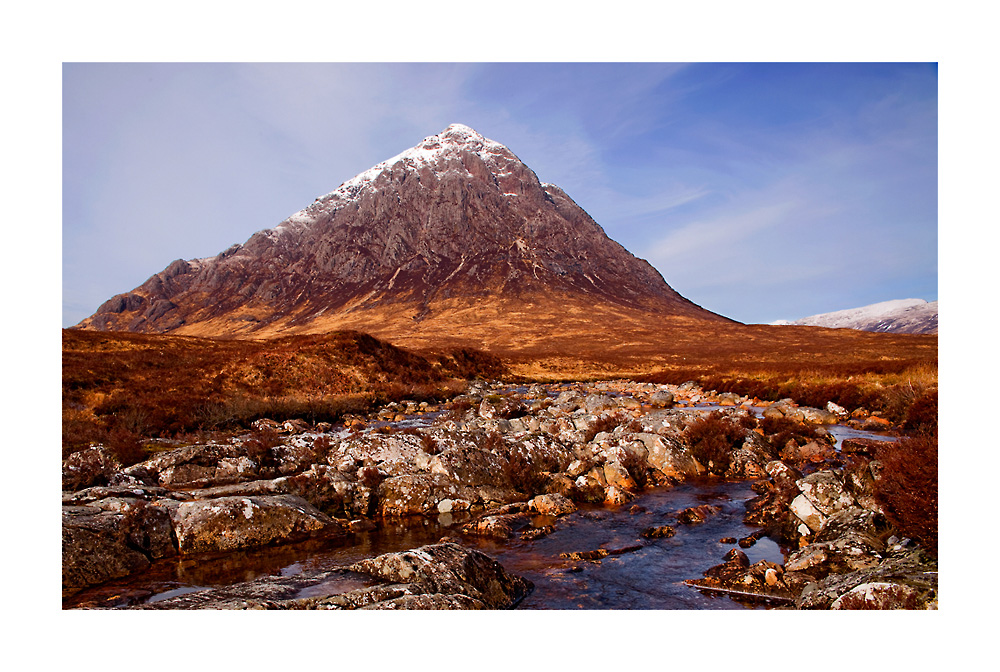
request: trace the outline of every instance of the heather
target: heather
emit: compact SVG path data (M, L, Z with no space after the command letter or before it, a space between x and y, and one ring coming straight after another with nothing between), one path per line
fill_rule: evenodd
M253 421L264 418L299 419L309 423L338 422L353 414L363 414L387 403L403 400L444 400L462 392L466 378L481 375L500 376L504 370L496 357L467 348L432 356L423 356L353 331L317 336L298 336L266 341L245 341L64 330L63 335L63 454L68 454L94 443L108 444L122 461L131 463L142 459L141 441L153 437L174 437L201 432L246 429Z

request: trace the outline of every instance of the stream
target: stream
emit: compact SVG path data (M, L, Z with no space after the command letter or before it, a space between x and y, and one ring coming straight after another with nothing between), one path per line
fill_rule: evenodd
M758 530L743 524L746 502L755 496L750 483L711 479L693 479L672 487L646 490L625 506L580 505L579 511L559 518L535 517L532 526L553 525L554 532L532 541L516 537L503 541L459 536L455 530L470 519L469 514L440 514L436 519L419 517L398 521L383 521L381 528L334 540L314 541L222 554L176 557L157 561L142 574L92 587L64 600L63 608L128 607L209 588L247 582L266 575L290 576L341 567L383 553L401 551L437 542L447 535L498 560L508 572L526 577L536 586L517 608L537 610L691 609L696 610L751 609L768 608L768 603L740 601L725 595L705 592L685 584L684 580L701 578L704 571L723 562L723 556L734 547L745 552L751 563L763 560L784 564L782 549L765 536L748 548L740 548L736 542ZM719 508L705 522L687 525L677 523L676 514L684 509L705 504ZM601 549L616 550L635 549L592 561L564 559L560 554ZM890 438L884 435L839 426L827 427L837 440L838 451L844 437ZM362 587L358 580L345 578L324 585L319 589L333 595ZM643 540L642 530L669 524L677 531L671 538ZM421 425L428 419L407 420L400 424Z

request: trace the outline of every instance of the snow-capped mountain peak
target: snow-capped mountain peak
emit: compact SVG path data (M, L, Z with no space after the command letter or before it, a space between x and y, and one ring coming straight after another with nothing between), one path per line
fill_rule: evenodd
M780 325L796 325L817 326L829 328L848 328L866 331L902 333L937 333L938 323L938 301L931 302L921 299L897 299L849 309L814 315L793 321L780 320L771 324Z
M674 317L729 322L677 295L654 268L609 239L599 225L557 186L540 183L535 173L506 147L459 123L360 173L270 229L265 229L214 257L188 262L179 260L131 292L114 297L80 325L92 328L221 336L274 334L346 327L383 332L389 322L402 318L408 334L418 324L451 332L467 328L468 315L493 311L505 321L510 311L525 308L534 320L562 321L576 304L591 312L603 305L610 311L630 311L637 323Z

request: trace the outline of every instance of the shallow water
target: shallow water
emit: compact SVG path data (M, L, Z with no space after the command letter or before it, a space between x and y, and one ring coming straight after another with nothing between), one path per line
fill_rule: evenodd
M708 595L682 583L686 579L700 578L705 570L720 563L726 552L738 545L719 541L725 537L743 538L756 530L743 524L744 502L755 495L746 483L702 481L648 491L627 505L615 508L590 506L558 519L537 516L532 525L552 524L555 532L531 542L516 537L506 542L463 537L462 543L494 557L510 572L531 579L536 588L518 607L524 609L741 609L749 606L721 596ZM455 530L466 518L444 515L434 519L417 518L388 524L383 528L335 542L313 542L230 554L158 561L149 573L88 590L63 603L64 607L87 606L121 606L156 601L197 590L247 581L266 575L290 576L340 567L386 552L404 550L439 541L444 536L458 537ZM356 577L334 577L326 584L309 588L300 597L345 592L365 585ZM703 524L677 525L675 514L685 508L705 504L722 507ZM560 558L560 553L624 548L639 545L643 548L593 561L576 561ZM766 537L745 551L752 562L763 559L783 563L781 550ZM672 538L645 541L640 535L645 528L671 524L677 532Z
M507 543L479 542L479 548L499 561L508 571L525 576L535 583L535 591L519 605L525 609L740 609L748 607L727 597L710 596L682 582L687 579L701 578L704 571L722 562L724 555L738 544L721 542L724 537L742 538L757 530L742 524L746 501L755 495L747 484L705 481L650 491L619 509L591 507L555 521L555 532L536 541ZM703 503L722 508L703 523L691 525L676 524L676 512ZM766 537L744 551L753 563L764 559L783 564L781 549ZM590 561L562 560L559 554L603 548L610 550L641 545L641 549ZM677 534L667 539L643 540L641 531L666 524L673 526Z

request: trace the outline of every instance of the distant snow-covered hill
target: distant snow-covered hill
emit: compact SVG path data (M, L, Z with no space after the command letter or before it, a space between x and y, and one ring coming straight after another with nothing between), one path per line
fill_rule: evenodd
M792 321L779 320L771 324L819 326L830 328L848 328L866 331L900 333L938 334L938 301L928 302L921 299L901 299L882 302L862 307L815 315Z

